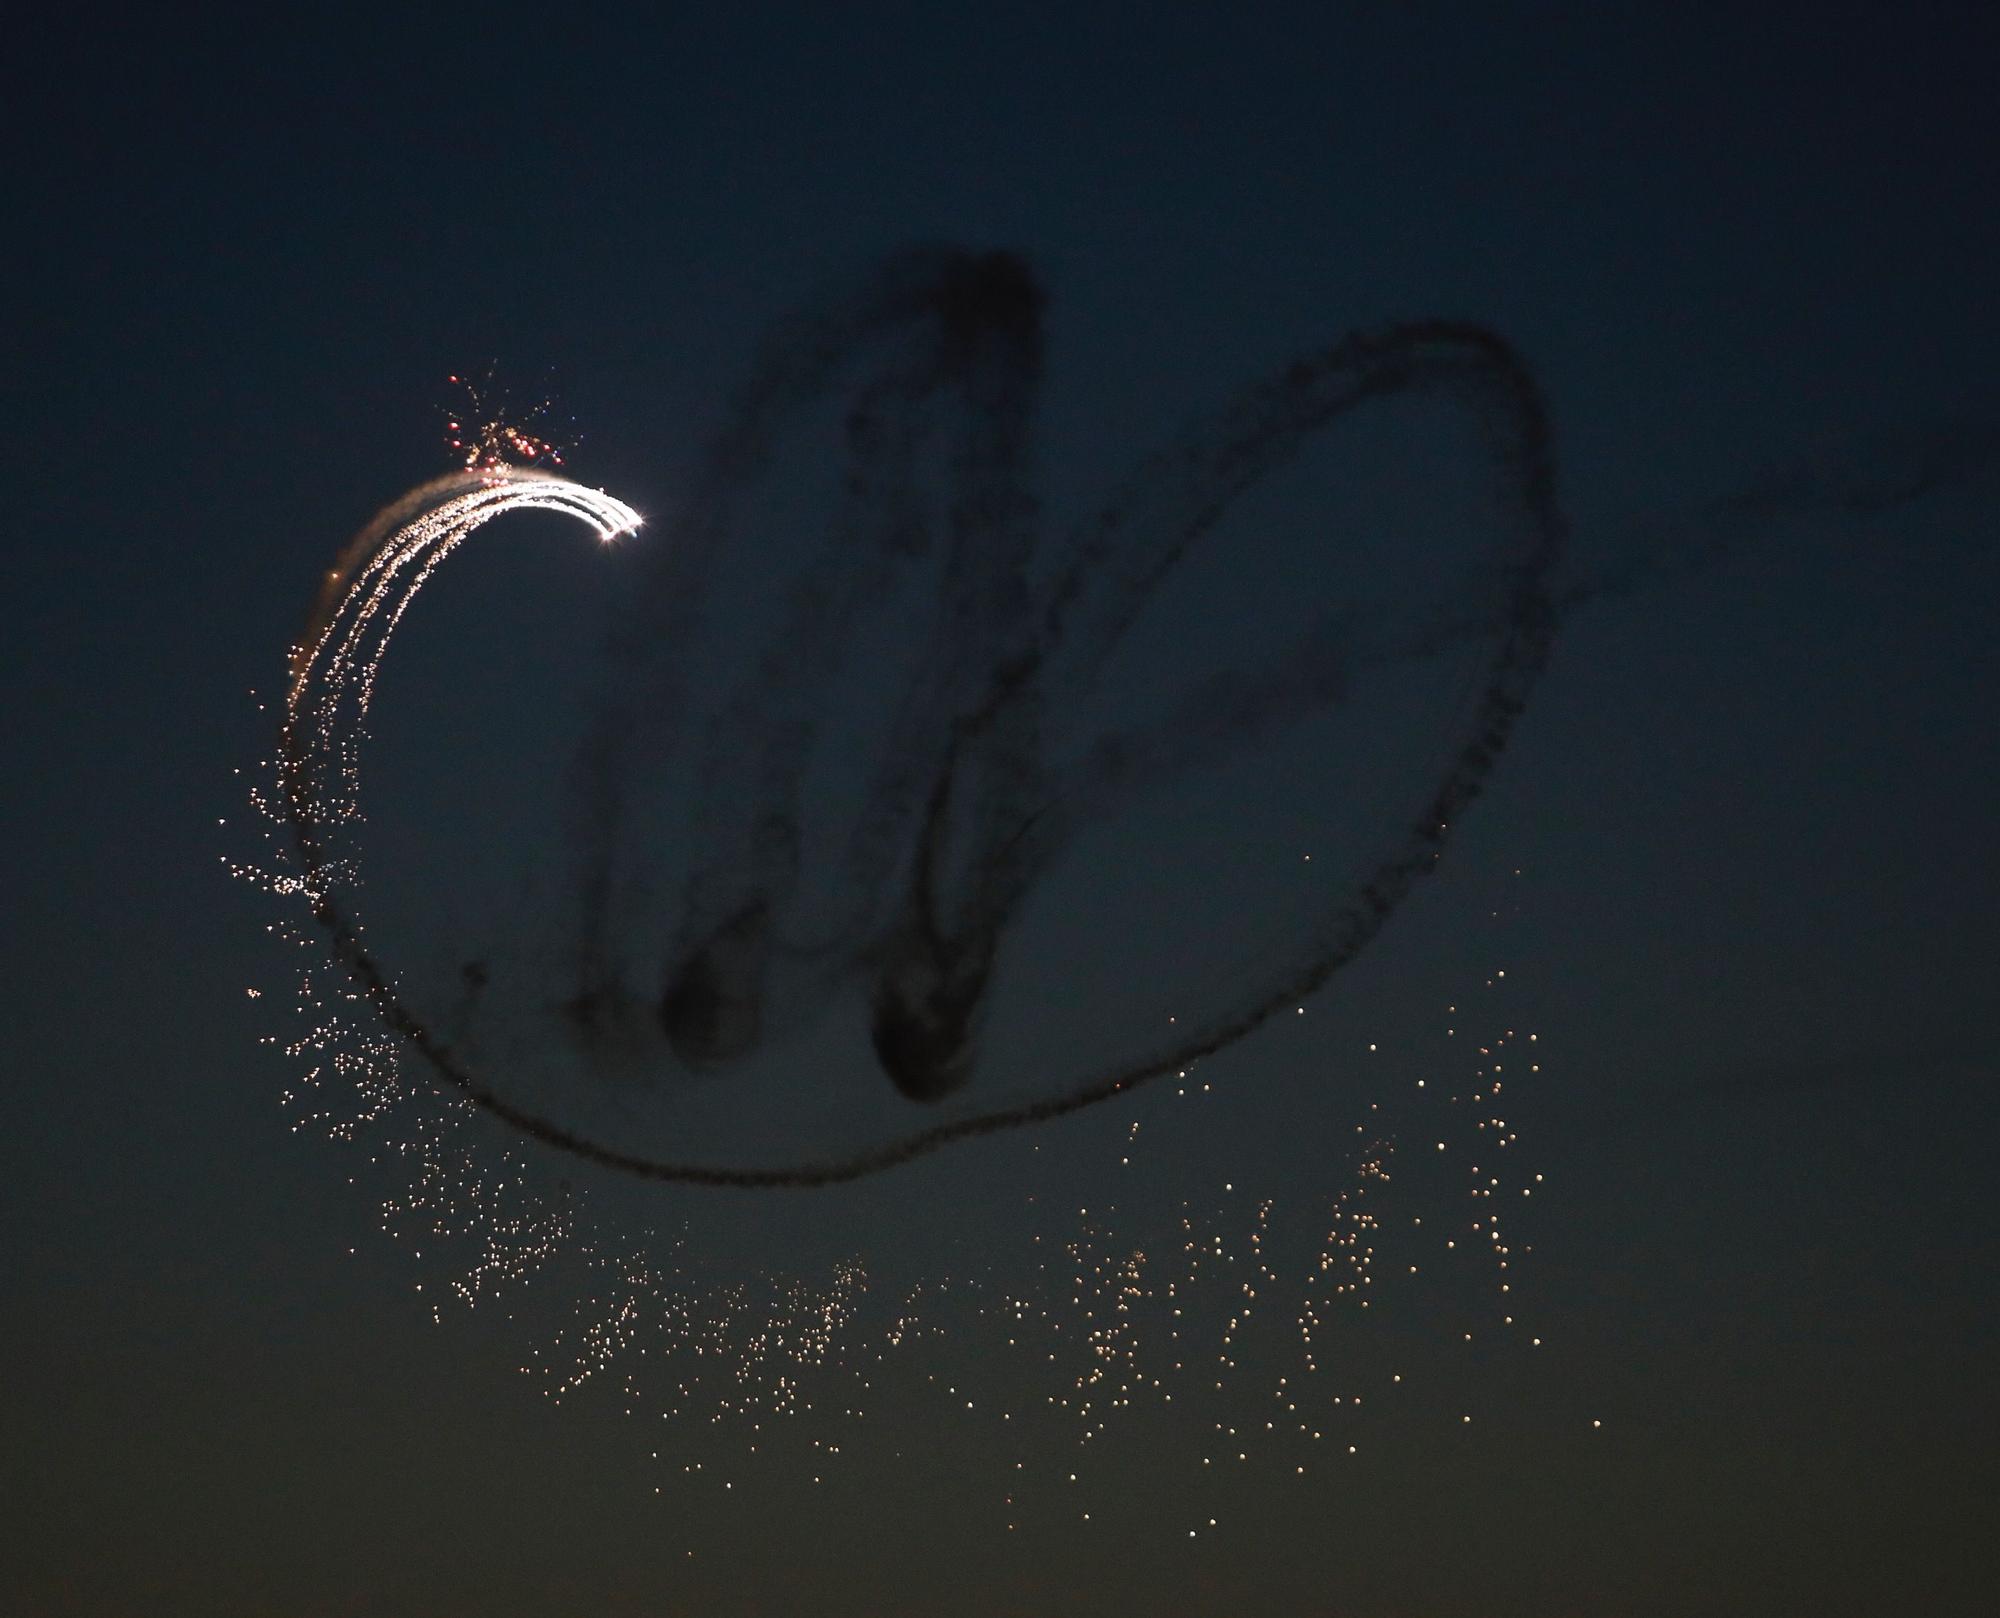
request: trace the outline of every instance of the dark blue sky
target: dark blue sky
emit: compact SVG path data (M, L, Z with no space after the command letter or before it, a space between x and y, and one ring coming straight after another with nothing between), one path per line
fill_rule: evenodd
M1381 1470L1310 1496L1246 1495L1246 1526L1182 1562L1128 1528L1012 1543L966 1509L951 1476L879 1467L835 1506L666 1498L616 1408L552 1411L515 1372L519 1341L411 1300L420 1269L379 1236L336 1151L288 1132L250 983L273 980L261 909L216 871L268 732L246 693L272 689L318 573L373 510L441 467L432 412L442 374L492 355L525 378L552 366L586 434L577 475L666 513L770 320L911 241L1018 251L1050 294L1041 456L1046 503L1073 511L1201 409L1349 329L1441 314L1488 323L1528 356L1552 405L1579 579L1702 540L1704 509L1803 465L1836 491L1938 441L1993 444L1997 159L1990 22L1975 8L1458 8L1366 4L1304 8L713 8L705 20L590 21L463 10L365 26L16 22L9 68L6 582L5 1130L0 1605L30 1613L1059 1612L1973 1612L1993 1517L1992 958L1996 550L1991 459L1874 515L1824 502L1749 525L1728 561L1579 609L1444 885L1412 907L1339 998L1345 1031L1393 1022L1487 956L1467 923L1496 872L1524 871L1506 959L1560 1057L1534 1121L1563 1193L1540 1225L1539 1311L1568 1346L1558 1385L1488 1388L1491 1438L1386 1429ZM1235 1172L1310 1044L1241 1058L1242 1114L1189 1177ZM1005 1249L1016 1215L973 1198L953 1211L964 1241ZM884 1406L912 1450L951 1456L914 1394ZM732 1224L709 1248L719 1271L754 1262ZM1327 1189L1280 1162L1272 1195Z

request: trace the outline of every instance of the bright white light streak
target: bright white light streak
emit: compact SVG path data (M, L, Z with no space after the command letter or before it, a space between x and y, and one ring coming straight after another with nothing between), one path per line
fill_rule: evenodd
M295 723L315 677L336 694L358 678L356 694L364 714L371 696L374 672L400 617L435 568L474 531L502 513L526 509L553 510L579 519L605 544L641 526L640 514L613 496L547 473L515 468L496 468L455 474L426 483L380 513L356 539L326 579L304 635L293 649L287 707ZM375 629L372 651L363 654Z

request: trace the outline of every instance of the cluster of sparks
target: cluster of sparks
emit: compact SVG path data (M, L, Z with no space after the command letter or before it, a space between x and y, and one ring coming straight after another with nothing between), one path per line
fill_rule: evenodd
M665 1475L655 1491L704 1490L747 1504L760 1479L822 1485L900 1460L870 1414L932 1407L924 1422L991 1465L995 1528L1103 1522L1128 1466L1118 1436L1173 1427L1196 1474L1176 1488L1185 1508L1161 1532L1192 1540L1223 1528L1237 1482L1274 1473L1301 1484L1365 1464L1366 1420L1410 1398L1416 1373L1359 1351L1372 1311L1437 1266L1450 1270L1477 1313L1452 1334L1468 1347L1490 1333L1535 1350L1543 1341L1517 1305L1515 1208L1544 1188L1501 1101L1539 1075L1541 1041L1504 1018L1504 972L1487 978L1485 1003L1446 1006L1440 1059L1359 1103L1350 1141L1327 1143L1337 1182L1316 1195L1260 1196L1232 1178L1208 1198L1184 1197L1170 1229L1122 1229L1118 1204L1075 1207L1066 1234L1034 1234L1036 1198L1026 1197L1017 1247L977 1274L942 1277L884 1294L860 1257L822 1278L717 1274L684 1232L670 1239L603 1220L580 1191L542 1189L471 1104L400 1076L397 1047L371 1018L367 996L318 963L299 974L293 1035L272 1040L305 1074L286 1091L295 1125L367 1151L370 1170L387 1178L377 1206L381 1232L447 1276L416 1284L437 1320L558 1276L567 1316L528 1346L519 1367L557 1404L607 1390L619 1415L657 1426L643 1446ZM1460 1164L1455 1205L1397 1206L1398 1161L1414 1152ZM1151 1169L1134 1122L1115 1139L1105 1173L1123 1180ZM1217 1086L1187 1072L1171 1106L1212 1103ZM1443 1391L1469 1428L1477 1400L1469 1381ZM283 922L274 930L303 951L317 942L313 930Z
M481 383L455 373L446 379L449 385L463 394L462 403L445 408L445 446L460 466L472 471L492 471L510 467L560 469L564 463L565 445L530 428L543 422L555 412L554 399L542 398L515 419L504 396L494 389L491 367Z
M1502 1199L1532 1196L1545 1176L1517 1165L1520 1137L1495 1110L1507 1056L1540 1040L1502 1026L1480 1040L1471 1072L1457 1065L1408 1080L1409 1101L1444 1115L1422 1147L1465 1157L1458 1207L1423 1214L1395 1210L1390 1187L1400 1131L1384 1128L1382 1101L1368 1102L1358 1146L1345 1156L1348 1183L1329 1197L1308 1200L1249 1197L1231 1180L1212 1209L1184 1200L1169 1244L1156 1253L1118 1235L1114 1209L1077 1208L1077 1233L1038 1262L1035 1288L1002 1298L986 1312L1013 1350L1024 1350L1060 1379L1043 1398L1083 1455L1098 1450L1143 1406L1176 1421L1197 1443L1203 1480L1260 1463L1298 1481L1361 1455L1360 1417L1413 1393L1413 1374L1390 1363L1363 1371L1356 1337L1367 1310L1434 1263L1453 1268L1458 1289L1486 1299L1454 1334L1467 1347L1490 1329L1538 1350L1544 1339L1519 1324L1512 1266L1530 1248L1502 1235ZM1300 1215L1324 1218L1316 1250L1300 1249ZM1010 1491L1004 1501L1009 1531L1020 1525L1021 1494ZM1085 1496L1081 1459L1056 1479ZM1217 1523L1200 1515L1173 1531L1195 1538ZM1472 1403L1469 1387L1453 1385L1450 1402ZM1213 1093L1206 1084L1178 1090L1197 1101ZM1481 1146L1513 1153L1501 1169ZM1539 1073L1540 1062L1516 1061L1523 1076ZM1473 1414L1461 1408L1454 1419L1470 1427Z

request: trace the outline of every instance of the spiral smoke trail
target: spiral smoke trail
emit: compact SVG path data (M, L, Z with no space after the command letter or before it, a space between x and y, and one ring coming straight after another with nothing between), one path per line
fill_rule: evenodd
M628 664L584 749L598 834L585 836L583 988L566 1010L586 1046L603 1011L606 924L625 774L659 739L689 674L679 665L714 557L738 534L741 500L791 418L837 389L860 357L887 351L876 375L848 396L849 476L827 549L760 675L709 730L690 877L653 1012L673 1051L690 1064L729 1064L759 1043L766 974L800 873L801 801L816 696L859 620L902 559L931 545L904 495L917 447L947 423L949 478L940 599L847 852L847 891L860 897L838 940L839 970L870 976L874 1051L896 1090L922 1105L964 1086L997 953L1030 891L1081 826L1156 784L1289 726L1343 696L1360 668L1481 641L1484 660L1468 721L1416 820L1397 828L1352 892L1326 908L1283 970L1205 1016L1187 1017L1164 1047L1094 1072L1060 1093L929 1123L843 1156L747 1168L640 1156L506 1099L397 993L392 972L365 948L350 896L358 879L346 834L359 819L360 739L384 650L418 590L464 538L504 511L547 508L576 517L605 541L639 526L628 506L558 478L503 468L430 483L379 515L328 577L294 656L281 749L281 795L313 915L382 1021L447 1086L528 1135L599 1165L650 1179L734 1186L814 1186L855 1179L961 1138L1041 1121L1084 1108L1227 1047L1316 990L1367 946L1440 852L1500 758L1547 658L1557 622L1548 581L1564 540L1548 414L1528 369L1504 339L1471 323L1421 322L1351 337L1286 368L1140 467L1109 504L1066 536L1043 583L1031 582L1038 524L1024 466L1041 366L1041 290L1010 254L912 253L778 335L707 460L706 473L647 562L652 576L621 643ZM1416 392L1461 404L1481 431L1502 513L1497 614L1366 648L1342 632L1341 604L1262 671L1198 690L1145 731L1101 741L1082 761L1058 769L1047 760L1050 717L1079 705L1163 581L1239 497L1294 459L1311 435L1369 405Z
M362 734L385 649L419 588L472 531L509 510L557 510L608 541L639 526L636 514L610 496L518 467L479 468L420 487L373 520L326 578L292 659L277 798L303 872L294 885L384 1026L443 1084L529 1135L603 1166L651 1179L738 1186L811 1186L856 1178L958 1139L1072 1113L1222 1050L1312 994L1367 946L1427 870L1497 765L1567 616L1600 600L1698 575L1799 522L1889 511L1989 469L2000 435L1967 426L1869 445L1688 510L1606 572L1557 577L1566 544L1548 413L1532 374L1505 339L1475 324L1427 320L1351 336L1283 368L1141 463L1102 507L1059 534L1046 531L1028 470L1043 367L1043 291L1018 257L933 249L905 253L776 329L656 543L644 546L613 650L613 681L580 736L573 821L575 976L535 1038L554 1037L588 1080L633 1049L662 1072L725 1072L771 1046L782 1006L816 1016L856 984L868 1004L874 1061L909 1107L864 1147L745 1167L626 1149L501 1094L441 1021L422 1014L363 943L356 908ZM998 960L1042 881L1083 832L1192 772L1226 764L1349 700L1364 676L1470 656L1473 683L1433 781L1385 826L1375 855L1260 980L1175 1019L1171 1038L1030 1099L992 1095L972 1077ZM1353 601L1333 598L1292 644L1196 684L1144 721L1084 740L1073 733L1124 642L1182 563L1260 483L1293 463L1322 430L1395 400L1442 399L1476 427L1497 528L1465 581L1417 612L1358 621ZM756 542L750 511L786 444L825 405L839 409L841 476L817 549L776 604L775 632L701 727L690 694L712 683L700 634L724 557ZM829 850L813 776L838 675L901 581L914 575L932 591L869 747L858 810ZM684 744L693 751L685 877L663 897L646 862L660 805L643 801L663 759ZM638 965L626 932L647 905L662 928L659 957Z

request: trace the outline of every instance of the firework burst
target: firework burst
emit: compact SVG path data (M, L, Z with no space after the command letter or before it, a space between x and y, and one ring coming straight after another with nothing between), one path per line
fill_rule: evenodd
M478 381L458 373L446 378L457 398L442 408L445 425L445 445L458 464L472 471L491 471L506 467L560 468L575 441L548 435L557 408L553 397L543 397L524 410L517 412L495 380L495 368L491 363Z

